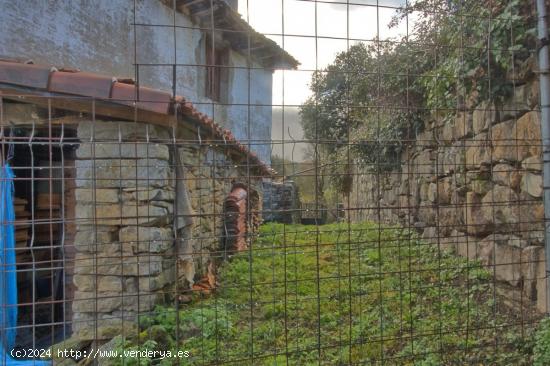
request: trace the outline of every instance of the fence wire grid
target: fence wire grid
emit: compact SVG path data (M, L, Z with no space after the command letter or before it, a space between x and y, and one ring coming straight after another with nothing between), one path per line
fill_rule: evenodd
M138 0L113 3L114 14L124 7L129 35L111 55L113 67L99 63L95 69L79 71L80 65L51 65L47 50L33 63L10 54L0 60L0 138L2 155L2 309L0 354L3 364L138 365L542 365L546 363L544 317L547 311L544 196L538 55L546 44L537 40L535 3L522 0L365 0L347 1L287 0ZM130 78L113 78L120 66L130 72ZM107 16L100 5L88 21Z

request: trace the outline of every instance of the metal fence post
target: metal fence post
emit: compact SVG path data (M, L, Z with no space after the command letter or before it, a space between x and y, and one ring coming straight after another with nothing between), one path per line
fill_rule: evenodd
M545 219L545 245L546 267L546 279L550 271L550 64L548 48L548 38L547 13L545 0L537 0L538 26L539 45L538 50L539 63L540 93L541 127L543 150L543 159L544 163L543 172L544 203ZM548 294L550 294L550 284L547 280L547 314L548 312Z

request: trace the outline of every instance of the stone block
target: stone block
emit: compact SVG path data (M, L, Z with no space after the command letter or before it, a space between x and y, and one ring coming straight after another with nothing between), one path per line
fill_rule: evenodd
M124 188L122 194L122 199L125 201L139 201L143 202L152 201L161 201L174 202L175 194L174 190L167 188L162 189L158 188L151 188L143 187L141 188Z
M492 141L493 146L492 155L493 162L502 160L516 162L520 162L531 156L540 157L542 152L541 144L540 123L540 116L538 112L533 111L525 114L516 121L513 120L500 123L494 126L491 131Z
M464 170L465 160L465 152L466 150L461 141L455 143L451 146L440 146L437 151L437 175L440 176L447 175L451 174L455 172L460 172Z
M72 308L73 312L88 313L109 313L120 308L122 304L122 298L123 294L120 292L106 292L100 293L93 291L92 292L76 291L74 297L72 304Z
M413 160L412 168L417 176L428 177L433 175L435 171L434 162L433 151L429 150L424 150L417 155Z
M438 134L441 140L446 143L449 144L454 140L455 140L455 120L451 120L451 121L446 122L442 127L438 128Z
M436 139L435 141L433 130L425 130L417 135L415 141L416 147L420 150L425 150L423 149L434 147L436 144Z
M123 159L119 160L76 160L75 165L77 170L76 179L76 187L90 188L95 185L96 188L139 187L162 187L170 185L171 170L168 162L164 160L154 159Z
M520 153L517 148L519 143L515 141L512 133L515 126L515 120L509 120L495 125L491 129L491 142L493 146L491 157L493 161L498 162L506 161L511 162L520 161L518 157Z
M497 280L504 281L513 286L518 286L521 282L523 277L521 261L523 248L519 245L510 245L510 242L519 242L518 238L514 236L499 234L490 235L483 239L479 244L480 248L479 255L479 259L486 265L490 267L494 267L495 274Z
M521 173L517 169L512 166L508 164L501 163L496 165L492 169L492 179L495 183L500 185L507 186L515 190L519 187L521 180Z
M462 215L463 207L459 206L454 206L440 205L437 209L438 213L438 217L440 236L445 237L449 235L454 231L460 231L464 230L463 224L464 224Z
M76 313L73 315L72 328L75 337L82 340L106 340L111 339L117 335L124 334L128 337L138 336L138 328L135 322L135 316L128 316L128 311L123 315L118 315L115 311L114 315L108 314L86 313Z
M448 235L440 238L439 245L443 251L455 254L457 253L459 243L464 242L464 234L463 234L456 230L452 230Z
M397 202L397 200L398 194L397 189L392 189L388 190L383 191L383 198L388 206L395 206ZM221 212L218 208L212 207L212 211L209 212L211 213L217 213Z
M457 254L472 261L479 260L480 257L478 253L481 249L478 242L479 240L477 238L465 235L465 236L457 238L456 242Z
M493 225L492 220L487 219L485 213L486 208L482 203L480 196L473 192L467 192L466 197L466 204L464 208L464 221L466 225L466 232L470 235L480 236L489 233L492 229Z
M475 193L479 195L484 195L493 188L493 183L489 180L479 179L475 179L470 182L470 190Z
M522 161L521 165L523 169L530 171L539 172L543 171L543 163L541 157L537 156L531 156Z
M153 276L159 274L162 270L164 260L162 256L149 254L143 255L114 255L77 253L75 260L75 274L86 275L121 276L125 277L142 276Z
M521 146L520 155L521 161L530 156L538 157L542 156L541 128L540 113L537 111L532 111L525 114L517 120L515 128L512 132L512 137L517 139Z
M434 183L430 183L428 187L427 197L430 202L435 203L444 204L448 204L450 201L452 191L452 187L451 178L445 178L438 180Z
M169 211L165 208L154 205L141 205L126 203L122 205L117 204L107 205L99 205L77 204L75 211L76 219L83 223L94 223L98 225L118 225L122 226L139 225L163 225L170 221L168 215Z
M119 141L119 139L123 141L145 141L149 138L151 140L170 140L170 131L163 127L157 125L142 123L114 121L83 121L79 123L77 130L77 137L83 142L92 141Z
M407 176L405 175L404 175L400 178L402 178L399 183L399 187L398 194L401 195L408 195L413 193L410 190L409 180Z
M473 135L473 121L472 114L467 112L461 112L456 116L454 124L453 133L453 140L460 140Z
M465 184L469 185L472 181L477 180L487 180L491 178L490 171L486 170L484 165L480 169L476 170L470 170L466 172L465 177Z
M86 275L75 275L73 278L73 282L77 287L79 292L93 292L97 291L98 293L111 292L121 292L126 290L124 284L125 278L118 276L108 276Z
M522 254L521 260L522 264L522 273L523 277L527 280L533 280L544 279L546 276L546 271L545 250L543 246L528 246L523 249Z
M464 141L465 153L465 160L466 170L472 170L479 169L483 165L487 165L491 163L490 150L490 144L487 138L487 133L482 133L469 140Z
M133 253L161 253L172 247L174 242L174 237L172 229L168 228L134 226L131 226L120 228L119 235L119 239L122 245L131 247Z
M518 286L521 282L522 279L520 257L521 259L521 249L514 246L496 244L495 249L495 273L497 280L501 280L506 282L513 286Z
M421 237L422 237L422 239L430 243L437 243L438 237L438 231L436 227L434 226L427 226L429 227L425 227Z
M550 303L550 299L548 297L548 283L547 285L548 278L544 278L542 279L538 279L536 283L537 296L536 307L539 312L545 314L548 310L548 304Z
M81 143L79 147L76 151L76 157L79 159L152 159L169 160L170 156L168 145L144 142L128 143L109 142L111 143L94 142L96 143Z
M515 118L535 108L539 101L539 85L538 80L527 84L521 85L515 87L511 98L505 101L501 112L502 116L502 120Z
M509 232L518 230L519 219L518 216L518 195L513 190L508 187L497 185L483 197L481 211L483 220L492 224L497 232Z
M75 249L79 252L87 252L92 253L104 251L105 247L111 247L112 243L117 241L118 238L114 227L110 226L85 226L81 225L76 233L74 240Z
M79 188L75 190L75 197L77 202L82 203L88 202L103 203L118 203L119 201L120 193L119 189L105 189L99 188L95 189L87 188Z
M478 134L481 132L485 132L493 125L499 122L499 112L494 102L489 102L485 101L480 104L473 112L473 130L474 134Z
M521 190L526 193L530 195L531 197L538 198L542 197L543 193L543 186L542 175L534 174L530 172L526 172L522 177L521 182Z
M148 292L157 291L162 289L166 286L175 282L175 267L171 267L165 270L157 276L149 277L140 277L138 280L139 292Z
M418 205L417 216L418 221L424 222L426 226L434 226L436 222L436 210L433 204L429 202L421 202L419 206Z

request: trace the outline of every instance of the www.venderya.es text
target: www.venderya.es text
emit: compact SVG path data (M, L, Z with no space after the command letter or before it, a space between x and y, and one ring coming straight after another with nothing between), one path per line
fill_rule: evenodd
M190 352L181 350L177 351L165 350L167 351L157 350L150 350L146 349L140 350L110 350L93 349L86 351L64 350L57 350L59 358L71 358L75 359L86 358L123 358L127 359L131 358L142 359L148 358L153 359L187 358L190 357ZM67 353L74 352L73 355Z
M190 357L190 352L181 350L176 351L170 350L163 351L161 350L150 350L146 349L138 350L110 350L94 349L86 350L60 349L53 351L51 349L33 350L26 350L18 349L11 351L11 356L16 359L25 358L70 358L76 360L88 358L88 359L111 358L121 358L128 359L132 358L139 359L158 359L156 360L175 358L186 358Z

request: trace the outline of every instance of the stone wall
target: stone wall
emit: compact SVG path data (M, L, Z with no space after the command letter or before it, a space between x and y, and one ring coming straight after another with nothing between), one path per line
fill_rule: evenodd
M292 223L298 223L300 220L300 202L297 187L294 181L277 182L271 181L265 181L263 184L263 219L266 221L271 221L291 224Z
M536 306L539 311L546 310L546 287L544 249L543 245L542 160L540 117L538 110L538 82L533 79L516 83L513 95L501 105L484 102L469 110L465 109L456 114L451 120L434 117L414 139L414 143L401 155L401 168L390 172L375 174L367 167L356 167L349 213L353 220L370 220L416 228L426 240L473 260L478 260L494 273L509 299Z
M209 145L187 144L179 149L181 158L185 168L185 180L190 193L190 198L193 214L196 218L192 235L194 242L195 253L203 253L194 257L197 268L206 271L209 263L213 260L223 259L226 255L225 250L220 244L220 240L224 232L224 202L236 182L250 186L251 198L250 208L252 209L250 216L252 220L250 233L259 226L260 216L262 209L262 201L258 198L262 193L261 185L262 179L252 172L248 172L245 165L235 164L227 155L223 149L219 150L211 149Z
M183 166L183 177L187 202L180 197L176 203L176 160L169 130L157 126L130 122L79 122L77 134L81 144L76 152L76 236L75 240L76 258L74 282L77 288L73 305L73 330L79 339L108 339L121 332L121 328L134 329L136 316L151 311L156 304L173 302L177 282L180 291L188 289L206 273L220 251L220 240L223 228L223 203L234 182L249 182L251 188L258 186L259 177L249 178L248 172L229 158L228 152L205 143L194 141L188 136L178 136L178 141L187 141L178 145L179 160ZM177 224L177 234L173 231L175 210L194 220L186 235L183 225ZM176 237L183 241L184 247L176 247ZM259 213L261 205L253 208Z

